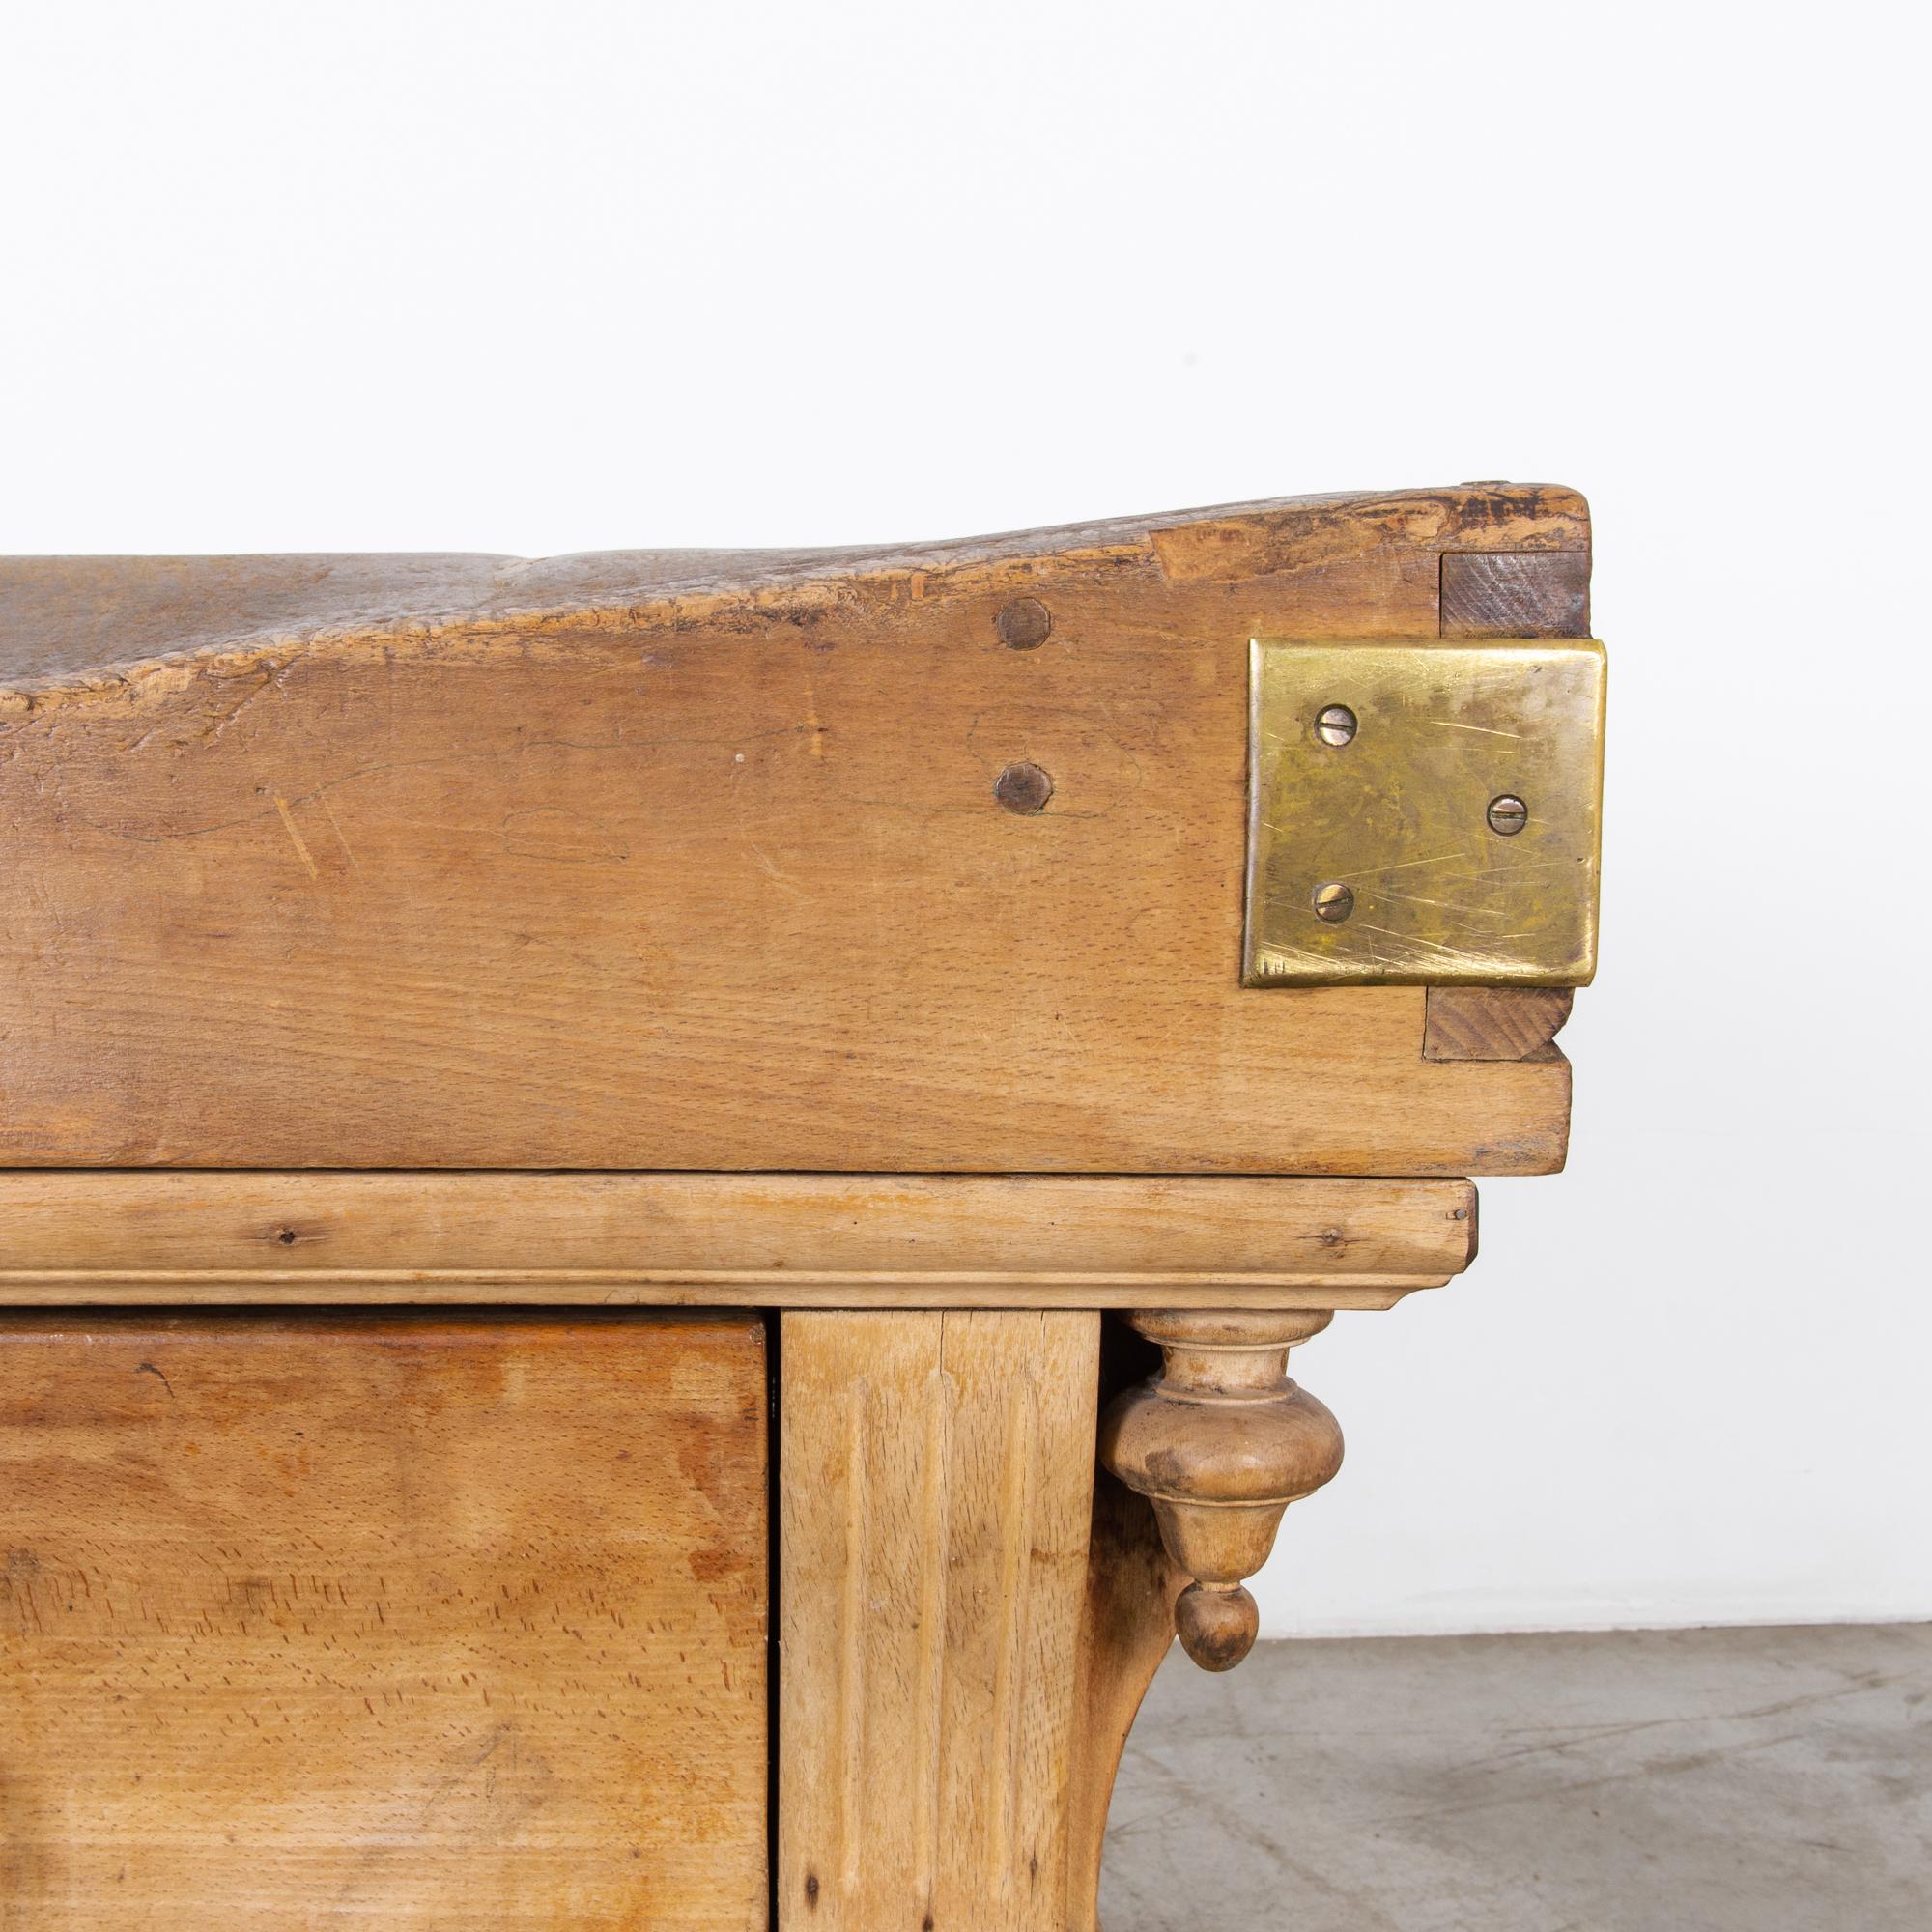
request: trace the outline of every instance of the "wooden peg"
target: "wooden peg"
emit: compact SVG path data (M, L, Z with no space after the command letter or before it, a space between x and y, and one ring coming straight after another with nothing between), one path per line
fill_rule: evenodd
M1332 1310L1296 1313L1137 1312L1128 1318L1133 1328L1163 1350L1163 1371L1113 1402L1102 1418L1098 1447L1103 1467L1151 1501L1169 1556L1193 1579L1175 1603L1175 1622L1182 1646L1197 1664L1214 1671L1230 1669L1247 1654L1258 1633L1258 1607L1242 1582L1264 1564L1287 1504L1314 1492L1336 1474L1343 1455L1342 1432L1329 1410L1287 1377L1288 1351L1330 1323Z

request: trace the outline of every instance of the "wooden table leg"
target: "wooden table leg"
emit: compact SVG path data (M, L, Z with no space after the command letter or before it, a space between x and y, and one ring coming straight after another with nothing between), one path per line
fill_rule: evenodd
M992 1927L1062 1932L1068 1910L1068 1795L1086 1730L1076 1710L1092 1527L1100 1321L1093 1312L787 1312L781 1330L778 1902L780 1926L858 1932Z
M1342 1438L1330 1413L1285 1377L1288 1350L1326 1325L1331 1314L1137 1313L1103 1373L1100 1316L1091 1312L810 1311L784 1315L781 1352L778 1896L781 1928L1092 1932L1108 1801L1128 1727L1177 1626L1189 1654L1208 1668L1230 1668L1254 1641L1255 1605L1240 1581L1263 1564L1287 1503L1323 1483L1339 1464ZM1149 1369L1160 1347L1163 1368L1100 1409L1100 1396Z
M1144 1500L1094 1468L1101 1376L1101 1320L1094 1312L812 1312L783 1317L781 1361L781 1705L777 1752L779 1926L825 1931L1092 1932L1108 1802L1126 1731L1173 1634L1172 1603L1181 1583ZM1109 1364L1106 1387L1127 1378Z

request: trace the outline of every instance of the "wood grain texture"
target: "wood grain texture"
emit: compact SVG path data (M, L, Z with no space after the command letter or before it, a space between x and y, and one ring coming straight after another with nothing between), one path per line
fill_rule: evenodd
M1588 515L1574 492L1492 485L1259 505L895 552L772 555L638 554L524 563L497 557L26 561L0 566L0 1157L14 1165L1523 1174L1560 1165L1569 1105L1566 1065L1426 1063L1418 988L1247 992L1238 976L1249 636L1437 637L1445 553L1581 550ZM1052 782L1043 810L1015 813L993 795L1001 772L1025 763ZM1021 596L1049 613L1042 642L1011 648L1000 617Z
M1077 1705L1094 1477L1098 1316L1073 1313L890 1313L785 1315L781 1341L781 1643L778 1871L780 1928L954 1927L1063 1932L1069 1916L1068 1790L1081 1742Z
M1098 1451L1102 1467L1151 1503L1167 1553L1191 1581L1175 1602L1176 1630L1183 1649L1203 1669L1232 1669L1248 1654L1259 1633L1259 1608L1244 1584L1267 1560L1285 1509L1329 1482L1341 1467L1344 1438L1332 1413L1286 1374L1291 1350L1329 1325L1329 1312L1303 1312L1139 1311L1130 1318L1134 1329L1162 1348L1163 1369L1145 1383L1117 1396L1100 1418Z
M1590 554L1581 550L1536 553L1444 553L1441 563L1441 633L1442 637L1582 639L1590 637Z
M1424 1044L1424 1057L1434 1061L1520 1061L1558 1051L1551 1042L1572 1014L1575 988L1497 987L1432 987L1428 989Z
M1145 1694L1175 1640L1174 1603L1190 1578L1168 1557L1151 1504L1103 1470L1097 1470L1081 1638L1077 1746L1068 1785L1068 1932L1098 1932L1097 1896L1111 1798L1126 1741ZM1100 1408L1160 1368L1161 1356L1122 1321L1105 1321L1101 1330Z
M1411 1289L1438 1286L1467 1265L1475 1243L1476 1191L1467 1181L1251 1178L193 1173L0 1172L0 1302L448 1301L681 1302L715 1305L1135 1305L1154 1293L1179 1304L1384 1307Z
M217 557L52 556L6 559L0 571L0 680L28 693L171 657L363 636L415 637L477 623L517 627L572 626L587 613L630 622L640 606L671 603L688 615L754 601L834 603L840 585L881 581L930 593L1068 557L1137 568L1152 557L1167 579L1215 582L1328 570L1379 553L1402 567L1379 577L1413 576L1415 557L1467 552L1588 550L1590 513L1578 493L1557 486L1494 482L1428 490L1302 497L924 544L782 551L653 550L583 554L538 559L470 554L315 554Z
M460 1321L13 1317L0 1323L0 1921L7 1932L156 1932L240 1928L750 1928L766 1924L764 1350L760 1324L741 1317Z

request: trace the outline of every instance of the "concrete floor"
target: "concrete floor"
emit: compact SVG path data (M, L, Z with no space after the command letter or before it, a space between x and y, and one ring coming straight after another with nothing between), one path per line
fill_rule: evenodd
M1114 1801L1101 1894L1105 1932L1198 1932L1203 1926L1295 1932L1929 1932L1932 1906L1932 1625L1265 1643L1233 1674L1210 1678L1171 1652L1133 1731Z

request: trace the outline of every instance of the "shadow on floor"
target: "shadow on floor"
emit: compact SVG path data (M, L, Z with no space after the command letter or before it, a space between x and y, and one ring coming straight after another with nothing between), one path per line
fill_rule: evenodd
M1195 1932L1207 1925L1315 1932L1932 1932L1932 1624L1266 1643L1229 1676L1208 1677L1170 1652L1132 1734L1114 1799L1101 1893L1105 1932Z

